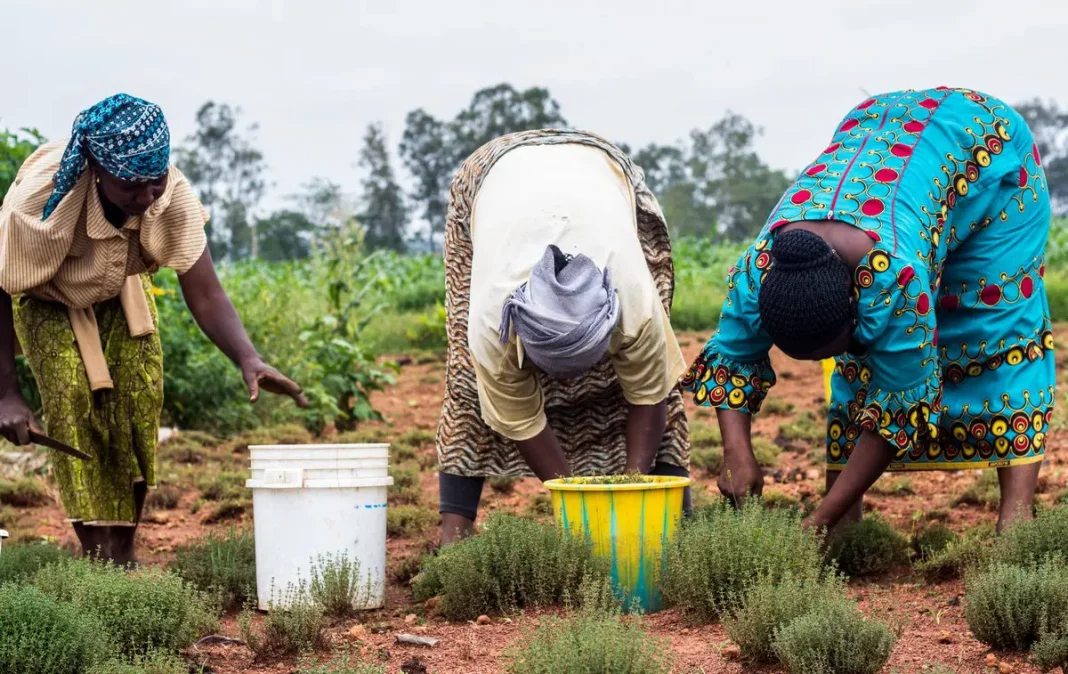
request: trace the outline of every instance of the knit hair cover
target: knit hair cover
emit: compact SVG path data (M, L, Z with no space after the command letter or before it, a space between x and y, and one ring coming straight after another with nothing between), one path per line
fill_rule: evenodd
M759 312L763 326L775 345L788 354L806 354L822 348L838 337L850 326L852 318L850 269L821 237L806 230L792 230L775 236L771 250L773 261L761 285L758 302Z

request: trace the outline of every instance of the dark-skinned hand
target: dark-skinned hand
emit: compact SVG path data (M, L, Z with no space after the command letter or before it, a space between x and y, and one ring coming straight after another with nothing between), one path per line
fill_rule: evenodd
M262 360L257 358L241 365L242 375L249 394L249 399L252 404L258 401L261 390L278 395L288 396L294 400L298 407L307 408L309 404L299 385L286 377Z

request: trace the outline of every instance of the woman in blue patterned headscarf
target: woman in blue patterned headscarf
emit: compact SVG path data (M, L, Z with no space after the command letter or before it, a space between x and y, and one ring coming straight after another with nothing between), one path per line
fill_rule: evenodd
M85 461L57 452L53 457L54 474L68 516L84 550L126 564L134 559L134 535L149 488L155 486L155 457L163 395L162 353L149 274L162 266L176 269L187 305L206 335L241 369L253 403L261 389L290 396L303 406L307 404L299 386L266 364L249 341L237 313L217 280L204 229L208 215L183 174L169 163L170 136L164 115L157 105L120 93L78 114L69 141L45 144L26 160L0 209L0 433L16 444L26 444L35 418L19 392L14 365L16 336L38 383L48 435L93 457Z

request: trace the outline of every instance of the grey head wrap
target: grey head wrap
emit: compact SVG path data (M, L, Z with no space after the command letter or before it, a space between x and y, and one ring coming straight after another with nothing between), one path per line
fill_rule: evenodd
M500 329L500 341L507 344L512 327L530 360L550 376L563 379L581 375L598 363L606 353L612 333L619 321L619 300L608 267L602 272L590 258L580 254L573 257L565 256L557 246L549 246L541 259L532 269L529 281L519 286L504 304Z

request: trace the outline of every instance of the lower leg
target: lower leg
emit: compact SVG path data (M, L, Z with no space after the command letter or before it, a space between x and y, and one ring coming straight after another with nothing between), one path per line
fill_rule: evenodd
M836 537L851 526L861 521L863 514L863 495L846 512L839 521L828 533L828 539L832 539ZM826 476L826 493L830 493L831 489L839 477L840 471L827 471Z
M997 528L998 534L1016 522L1033 519L1034 498L1039 474L1041 467L1041 462L1031 464L1014 466L997 469L1001 496Z
M484 481L483 477L468 477L439 472L439 512L441 516L441 546L446 546L473 534L474 526Z
M456 542L473 534L475 521L460 514L446 512L441 514L441 537L440 545L443 547Z

